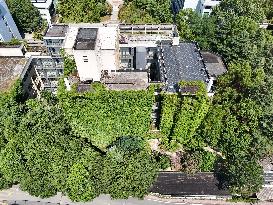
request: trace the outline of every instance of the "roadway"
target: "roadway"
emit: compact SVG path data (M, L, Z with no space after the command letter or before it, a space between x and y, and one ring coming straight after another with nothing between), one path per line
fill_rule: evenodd
M200 200L188 199L168 198L162 199L164 198L159 198L155 196L147 196L144 200L140 200L135 198L130 198L126 200L111 200L108 195L102 195L98 197L91 202L85 203L72 203L68 198L64 196L59 193L55 196L50 198L44 199L39 198L31 196L26 192L21 191L17 185L9 189L0 191L0 205L59 205L167 205L165 204L172 205L247 205L250 203L236 202L238 203L223 201L225 200ZM272 202L262 202L256 204L265 205L272 205Z

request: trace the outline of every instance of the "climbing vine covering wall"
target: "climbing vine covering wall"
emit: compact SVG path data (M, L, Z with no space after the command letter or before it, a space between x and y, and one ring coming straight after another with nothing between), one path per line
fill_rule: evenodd
M68 95L69 97L62 98L62 102L61 104L70 123L75 132L81 136L89 139L92 143L94 145L102 149L106 148L112 142L119 137L124 136L142 136L149 131L151 120L152 107L154 100L153 89L138 91L111 91L100 88L94 91L83 94L73 93L75 94Z
M170 94L163 94L163 99L161 115L161 120L160 125L161 133L168 137L172 143L178 143L186 146L189 141L192 141L197 128L198 128L208 111L209 107L209 101L207 96L205 87L204 83L200 82L180 82L180 87L187 86L194 87L198 88L195 94L188 93Z

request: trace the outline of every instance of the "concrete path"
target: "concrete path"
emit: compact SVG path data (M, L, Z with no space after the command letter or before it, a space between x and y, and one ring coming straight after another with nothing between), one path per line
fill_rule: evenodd
M111 200L109 195L102 195L98 197L91 202L85 203L72 203L68 198L64 196L59 193L55 196L50 198L44 199L39 198L31 196L27 193L20 190L18 186L14 186L7 190L0 191L0 205L10 205L15 203L18 205L167 205L165 204L174 205L249 205L249 203L238 202L238 203L223 201L225 200L197 200L193 199L165 198L160 198L156 196L147 196L144 200L140 200L135 198L130 198L127 200ZM272 202L260 202L256 204L263 205L272 205Z
M123 3L123 0L107 0L108 3L112 5L112 9L113 8L111 17L110 22L113 23L117 23L119 22L118 17L119 9Z

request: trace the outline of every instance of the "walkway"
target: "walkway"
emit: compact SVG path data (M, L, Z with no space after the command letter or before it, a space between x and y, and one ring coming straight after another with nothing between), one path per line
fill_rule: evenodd
M119 9L123 3L123 0L107 0L107 1L111 6L112 4L112 13L110 21L110 23L119 23L118 17Z

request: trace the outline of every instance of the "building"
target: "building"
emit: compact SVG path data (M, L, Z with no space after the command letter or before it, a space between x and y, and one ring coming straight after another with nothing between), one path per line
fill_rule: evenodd
M68 29L68 25L52 25L48 30L45 35L43 39L44 39L44 45L46 46L48 53L52 56L60 56L60 52L62 47L65 40Z
M203 15L204 14L209 14L211 13L213 8L218 5L222 1L220 0L173 0L172 3L172 7L174 14L176 14L182 9L191 9L196 12Z
M36 92L28 91L29 95L33 92L36 96L43 90L49 90L56 93L58 79L63 75L63 61L60 50L64 50L66 54L74 57L77 69L77 72L65 80L66 86L69 90L74 83L81 85L79 90L83 91L87 89L89 84L93 82L103 82L109 89L116 90L134 90L145 89L151 84L160 83L166 92L179 92L180 89L178 85L179 81L201 81L205 83L207 87L207 92L213 94L212 91L214 80L220 75L226 71L223 63L221 57L208 52L201 53L197 43L191 42L180 42L176 26L170 24L152 25L154 24L138 25L116 24L102 24L98 23L94 24L83 23L81 24L60 24L50 26L44 37L44 43L47 49L48 56L32 57L25 69L34 70L29 72L30 76L35 74L35 80L24 81L29 82L34 82L32 86Z
M59 79L63 76L64 70L64 68L63 59L59 57L43 56L33 56L28 59L28 61L25 65L23 70L21 74L21 78L24 86L24 91L27 96L31 98L32 97L40 97L42 91L46 90L56 94Z
M25 53L26 53L26 49L24 45L21 43L17 45L13 45L5 44L1 43L3 44L0 44L0 57L24 57Z
M195 11L195 9L196 11L199 5L199 2L202 0L172 0L172 7L174 14L180 13L178 12L182 9L191 9Z
M206 14L209 15L212 11L212 9L216 6L220 4L221 0L201 0L201 2L199 4L198 12L202 14Z
M221 183L213 173L197 173L193 175L188 175L182 172L160 172L157 179L153 185L150 190L152 193L157 194L174 197L184 198L197 199L232 199L231 195L226 188L222 188Z
M55 11L53 0L31 0L32 4L37 8L38 8L38 9L40 13L42 18L46 20L49 25L51 25L51 18L53 14Z
M14 38L18 39L22 39L22 38L14 21L4 0L0 0L0 42L2 41L7 42Z

